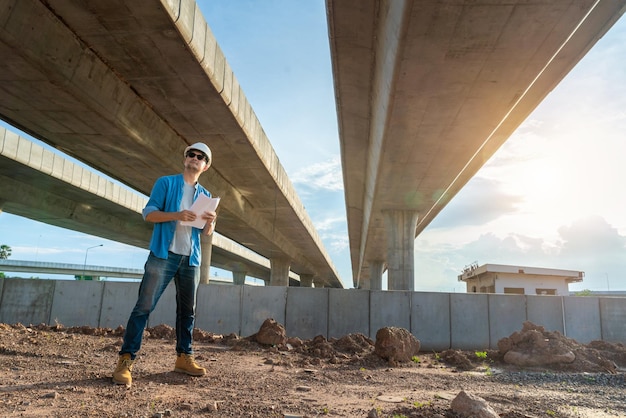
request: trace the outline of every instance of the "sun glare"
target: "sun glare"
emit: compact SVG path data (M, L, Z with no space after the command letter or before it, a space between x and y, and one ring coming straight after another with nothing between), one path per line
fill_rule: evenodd
M554 206L559 200L566 185L563 176L566 170L548 159L530 161L519 166L516 174L509 179L506 183L506 187L507 191L522 198L522 201L520 209L524 211L543 211L548 210Z

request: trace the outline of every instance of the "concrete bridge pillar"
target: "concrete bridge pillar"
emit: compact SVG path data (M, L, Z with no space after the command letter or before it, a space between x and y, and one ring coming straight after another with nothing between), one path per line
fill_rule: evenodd
M312 274L301 274L300 277L300 287L312 287L313 285L314 275Z
M369 266L370 276L368 281L368 287L365 289L376 290L382 290L382 276L384 269L385 263L381 260L375 260L369 262Z
M418 212L410 210L387 210L384 214L388 246L387 250L388 290L414 290L414 252L415 230L418 218Z
M210 271L212 248L212 239L213 235L208 235L201 234L201 254L200 277L200 284L208 284L210 279Z
M325 283L322 279L318 277L314 277L313 282L315 288L323 288L325 287Z
M289 278L290 260L285 258L271 258L270 261L271 268L270 277L270 286L289 286Z
M244 264L242 263L236 263L232 272L233 278L233 284L236 285L244 285L247 271Z

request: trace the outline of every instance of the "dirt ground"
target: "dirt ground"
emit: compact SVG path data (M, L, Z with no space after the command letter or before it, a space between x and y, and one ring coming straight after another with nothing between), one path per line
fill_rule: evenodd
M394 365L375 355L373 342L359 333L328 341L322 337L304 341L293 339L281 346L262 346L253 337L222 336L196 330L194 346L197 361L208 369L207 376L196 378L172 372L175 359L173 329L164 325L146 330L143 346L133 370L133 385L129 388L111 383L111 374L116 363L123 329L75 328L0 324L0 417L281 417L460 417L451 407L452 400L462 391L482 398L502 417L626 417L626 349L623 345L594 342L585 346L557 334L531 328L533 338L519 332L502 341L502 347L534 356L549 351L556 355L568 350L575 354L575 361L536 366L523 366L506 363L501 351L467 352L461 351L421 352L409 362Z

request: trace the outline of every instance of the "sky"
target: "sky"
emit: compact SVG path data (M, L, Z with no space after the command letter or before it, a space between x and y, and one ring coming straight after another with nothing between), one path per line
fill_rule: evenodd
M626 189L620 184L626 177L626 17L617 22L417 238L415 242L415 291L465 292L465 284L457 280L464 267L474 264L504 264L584 271L584 282L570 285L570 290L626 290ZM346 215L325 6L324 0L297 1L285 0L199 0L199 6L274 149L300 197L346 288L352 286ZM3 213L0 217L0 243L12 247L11 259L138 268L142 268L148 251ZM211 276L231 277L231 273L212 268ZM27 278L30 274L10 274Z

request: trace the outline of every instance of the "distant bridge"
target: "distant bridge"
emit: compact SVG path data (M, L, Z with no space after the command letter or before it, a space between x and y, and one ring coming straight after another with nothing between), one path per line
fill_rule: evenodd
M60 263L29 261L2 259L0 262L0 271L5 272L17 272L26 273L83 276L93 278L97 280L103 278L136 279L141 279L144 271L143 269L120 268L114 267ZM208 282L218 284L232 284L234 281L221 277L211 277Z

